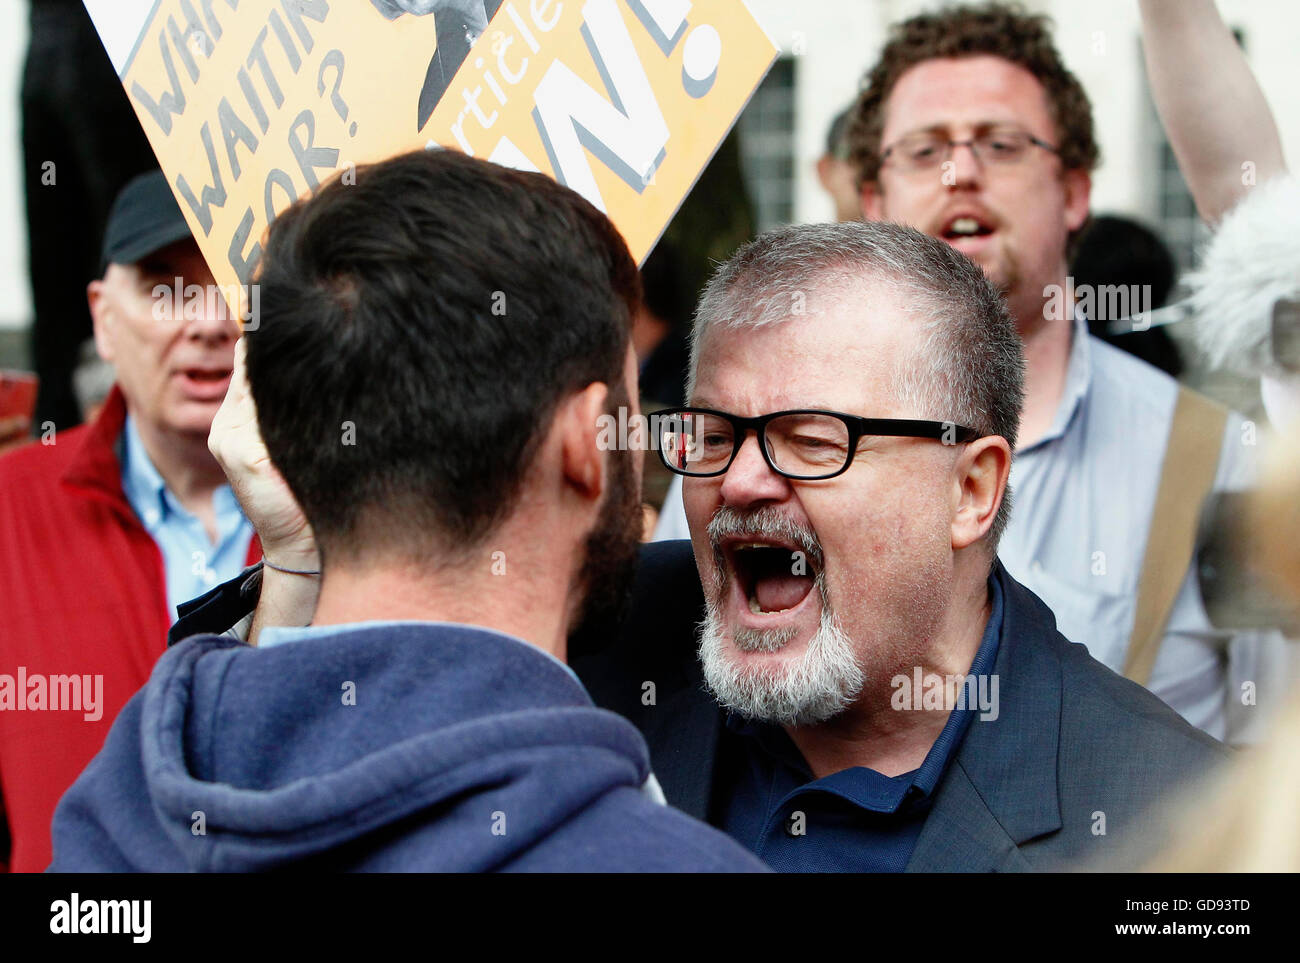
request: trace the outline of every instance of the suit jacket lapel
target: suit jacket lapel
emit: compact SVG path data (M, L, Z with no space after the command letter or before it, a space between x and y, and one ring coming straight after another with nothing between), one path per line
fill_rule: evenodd
M1016 844L989 809L958 760L953 761L936 795L934 808L924 826L906 870L912 872L1023 872L1031 869Z

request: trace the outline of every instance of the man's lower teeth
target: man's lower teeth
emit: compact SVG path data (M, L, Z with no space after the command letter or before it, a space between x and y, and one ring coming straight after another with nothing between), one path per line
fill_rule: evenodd
M749 609L756 614L779 614L788 611L788 609L783 609L771 611L765 610L761 607L755 596L751 595L748 599Z

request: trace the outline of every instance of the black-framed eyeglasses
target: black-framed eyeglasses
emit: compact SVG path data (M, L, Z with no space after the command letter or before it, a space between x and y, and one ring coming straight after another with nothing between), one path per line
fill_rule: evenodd
M833 478L848 470L863 436L926 437L952 446L982 437L977 430L950 422L867 417L817 409L784 410L750 418L706 408L686 407L656 413L656 445L664 465L677 474L695 477L719 476L727 471L751 431L757 434L760 450L768 466L779 475L798 480L819 480Z
M968 146L979 161L1000 165L1013 164L1023 159L1029 152L1031 147L1037 147L1059 155L1058 148L1019 128L996 127L987 130L968 140L953 140L937 131L922 131L904 136L883 151L881 157L882 163L888 163L892 159L896 167L905 171L922 171L937 168L952 158L953 149L958 146Z

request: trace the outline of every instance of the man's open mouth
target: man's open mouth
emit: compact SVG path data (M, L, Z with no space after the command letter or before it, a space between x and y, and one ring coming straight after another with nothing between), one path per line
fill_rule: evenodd
M216 383L226 380L231 374L231 369L185 368L182 373L188 378L200 383Z
M940 233L940 237L945 240L955 240L963 238L988 236L994 232L995 228L990 221L976 215L962 214L950 218L945 224Z
M813 560L798 546L777 541L733 539L722 546L726 565L750 611L755 614L780 614L798 607L814 589L816 574Z
M218 403L226 394L232 373L231 368L216 366L203 366L187 367L176 370L174 376L183 396L188 400L204 403Z

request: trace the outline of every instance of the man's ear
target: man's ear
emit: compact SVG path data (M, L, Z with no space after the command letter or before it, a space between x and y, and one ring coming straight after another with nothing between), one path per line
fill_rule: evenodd
M1000 436L988 436L969 442L954 464L954 508L952 524L952 546L954 550L964 548L984 537L991 527L1006 490L1011 460L1011 450L1006 440Z
M869 221L877 221L884 220L883 205L883 193L878 182L864 182L860 187L860 204L863 217Z
M1088 217L1090 206L1091 178L1089 171L1079 169L1066 170L1062 176L1065 193L1065 209L1066 227L1069 232L1077 231L1084 223Z
M842 162L838 161L831 154L823 154L816 162L815 168L819 181L824 189L834 200L839 185L836 181L843 180L839 168Z
M106 362L113 362L113 340L111 334L113 320L103 280L96 279L87 284L87 294L89 310L92 318L94 339L99 356Z
M605 413L609 390L607 384L595 382L568 397L560 406L554 424L560 452L562 474L566 484L583 498L599 501L607 484L605 475L607 455L600 445L601 439L608 439L610 434L607 430L602 432L602 417Z

